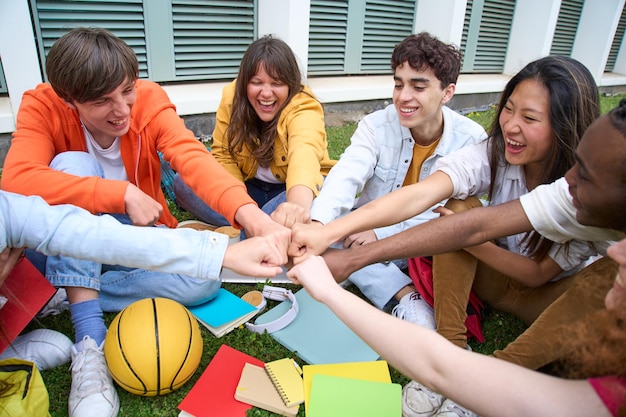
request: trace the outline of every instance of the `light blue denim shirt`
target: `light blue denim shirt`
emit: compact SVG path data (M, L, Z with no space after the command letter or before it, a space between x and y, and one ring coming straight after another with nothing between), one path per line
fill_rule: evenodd
M325 180L320 194L314 199L311 211L311 218L325 224L345 214L351 210L402 187L412 159L414 142L409 129L400 125L399 119L394 104L364 117L351 139L351 143L344 152ZM442 137L433 154L424 162L418 179L422 180L434 171L435 162L444 155L485 138L487 133L479 124L445 106L443 110L444 129ZM401 223L374 230L379 240L439 216L430 209Z
M211 280L219 280L223 259L228 243L228 235L211 232L200 232L189 229L170 229L163 227L137 227L122 224L109 215L95 216L80 208L70 205L49 206L42 198L35 196L26 196L0 191L0 252L8 247L16 248L27 247L49 256L61 255L90 260L104 264L121 265L133 268L141 268Z

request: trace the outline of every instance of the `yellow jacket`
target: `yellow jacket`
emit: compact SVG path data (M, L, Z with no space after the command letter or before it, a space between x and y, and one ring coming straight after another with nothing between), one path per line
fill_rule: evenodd
M274 158L269 167L277 181L286 182L286 191L296 185L303 185L311 189L316 196L322 187L323 178L336 162L328 156L323 109L309 88L305 87L303 91L293 97L280 114L274 148ZM223 89L221 101L216 116L216 124L213 134L213 142L211 150L216 159L234 176L243 182L254 177L258 166L257 161L252 157L248 147L244 146L237 161L233 159L228 151L228 144L225 133L231 118L236 79Z

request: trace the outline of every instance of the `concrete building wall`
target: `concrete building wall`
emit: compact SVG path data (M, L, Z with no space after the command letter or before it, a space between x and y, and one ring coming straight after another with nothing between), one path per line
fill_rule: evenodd
M528 62L549 54L562 0L524 0L516 3L504 68L502 74L461 74L457 84L457 92L449 106L462 112L483 108L495 102L509 78ZM0 55L9 92L8 96L0 96L0 167L10 143L11 132L15 129L15 120L23 92L41 83L43 70L40 66L29 10L29 0L0 1ZM572 56L587 65L594 75L601 91L613 94L626 91L626 47L622 46L617 56L614 72L604 74L603 69L609 52L625 0L586 0L581 17L579 33L575 40ZM390 102L394 82L389 74L370 76L326 77L312 77L306 81L324 105L328 123L355 121L365 114L382 107ZM274 34L287 42L292 47L303 69L307 67L308 33L307 29L310 15L310 0L257 0L257 35ZM212 134L215 114L225 82L165 84L164 88L188 126L198 137ZM444 41L460 45L467 0L416 1L414 32L428 31Z

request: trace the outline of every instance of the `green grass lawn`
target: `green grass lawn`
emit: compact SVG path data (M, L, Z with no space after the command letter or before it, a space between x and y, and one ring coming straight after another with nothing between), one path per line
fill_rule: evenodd
M261 335L239 328L221 338L217 338L202 328L204 349L200 365L191 381L180 389L167 395L156 397L139 397L118 388L121 403L120 416L154 417L170 417L179 415L177 406L207 365L220 346L224 343L266 362L284 357L293 356L292 352L288 351L267 334ZM470 343L473 351L487 354L504 347L525 329L524 324L511 315L490 311L484 316L483 328L487 341L482 344ZM50 396L50 412L53 417L67 416L67 402L71 381L68 366L62 366L42 373ZM338 158L349 142L352 134L356 128L356 124L348 124L342 127L328 127L329 152L332 158ZM45 318L31 324L30 328L45 327L58 330L73 338L73 329L68 311L57 316ZM260 289L263 285L233 284L224 284L225 288L239 296L253 289ZM487 128L493 117L494 109L484 112L469 113L469 117L477 121ZM623 96L602 97L603 113L615 107ZM170 209L182 221L193 217L189 214L178 209L174 204L170 204ZM404 384L408 379L392 368L392 381ZM275 415L264 410L252 409L247 415L258 417ZM115 314L106 314L107 323L111 321ZM304 410L302 406L298 417L304 416ZM277 303L269 300L269 309ZM359 294L353 286L349 289Z

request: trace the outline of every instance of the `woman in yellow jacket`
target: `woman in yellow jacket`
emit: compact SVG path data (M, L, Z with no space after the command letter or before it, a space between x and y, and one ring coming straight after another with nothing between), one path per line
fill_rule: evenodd
M328 157L323 108L310 89L303 84L297 61L291 49L284 41L267 35L251 43L242 59L237 79L224 88L220 105L217 112L213 139L212 154L231 174L245 183L249 194L265 212L271 215L274 220L288 227L296 223L306 223L310 221L309 212L312 201L321 188L323 178L335 162ZM200 220L218 226L227 225L228 221L196 197L178 176L173 182L178 204Z

